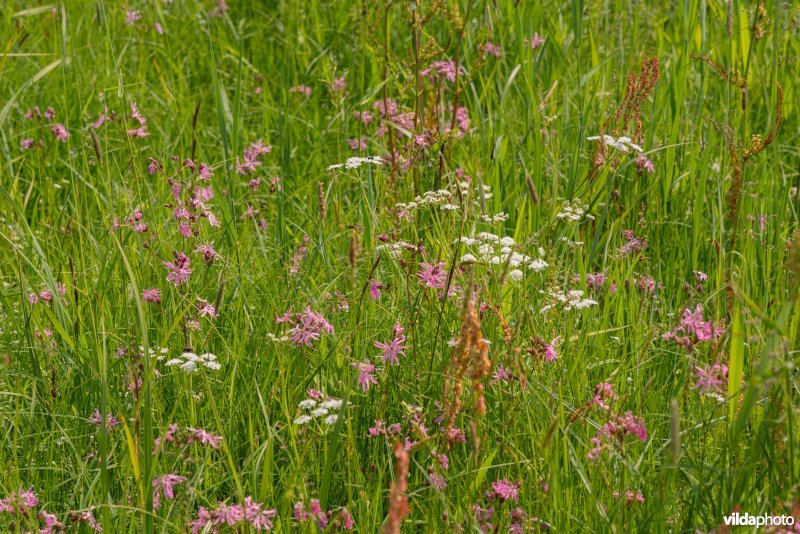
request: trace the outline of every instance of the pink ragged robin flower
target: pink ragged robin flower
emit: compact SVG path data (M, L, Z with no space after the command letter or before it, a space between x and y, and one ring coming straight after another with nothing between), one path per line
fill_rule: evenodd
M305 311L297 315L295 326L288 332L293 343L298 346L313 346L314 342L319 340L322 334L334 334L334 327L320 314L313 311L307 306Z
M144 289L142 295L144 301L149 302L157 303L161 303L161 297L162 297L160 289L156 288L151 288L149 289Z
M394 338L390 341L386 343L380 342L378 341L374 342L374 346L382 350L381 361L393 365L398 365L399 361L398 356L405 356L404 350L408 347L403 344L407 338L404 335L404 329L400 323L396 323L393 329Z
M492 490L486 493L487 500L492 500L497 499L503 502L510 501L508 500L518 501L519 497L519 491L521 486L521 482L511 482L505 479L501 479L491 483Z
M67 129L60 123L51 125L51 131L57 140L62 142L66 142L71 135Z
M363 392L367 392L373 384L377 385L378 383L374 376L375 369L376 369L375 365L366 360L362 362L355 362L351 363L351 366L357 369L359 373L358 379L357 381Z
M532 37L525 39L525 44L533 49L537 49L543 44L545 43L545 38L541 37L538 33L534 33Z
M175 498L174 487L180 485L186 482L187 478L176 474L166 474L152 480L152 486L154 487L153 496L153 505L154 509L160 508L162 496L168 500L171 500Z
M420 271L416 274L422 284L427 288L443 289L446 285L447 273L443 268L445 266L445 262L439 262L434 264L425 262L420 262Z
M193 252L202 254L205 261L210 264L221 257L216 251L213 246L213 241L207 243L198 245L198 246Z
M208 445L215 449L219 449L220 443L223 439L222 436L213 435L205 430L189 427L188 430L190 433L190 440L196 441L203 445Z
M699 390L700 393L706 395L713 394L720 395L724 394L726 388L728 383L728 367L720 362L715 364L695 367L695 373L696 379L693 388Z
M381 291L385 285L373 279L370 279L369 284L370 298L373 300L378 300L381 296Z
M218 313L214 306L204 299L197 297L198 302L196 305L198 312L199 317L209 317L214 320L218 315Z
M190 266L190 260L184 253L174 252L174 262L162 262L165 268L169 269L170 271L167 276L167 281L172 282L176 287L189 281L189 277L193 272Z

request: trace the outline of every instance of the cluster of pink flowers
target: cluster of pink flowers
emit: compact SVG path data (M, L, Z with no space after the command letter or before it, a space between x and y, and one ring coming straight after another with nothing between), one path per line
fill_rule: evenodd
M609 383L603 382L596 385L594 389L594 398L589 402L590 406L596 406L606 411L610 410L610 403L618 399L617 395L613 389L613 385Z
M501 479L491 483L492 489L486 492L486 499L490 501L493 500L498 500L501 502L505 502L511 500L517 502L519 498L519 491L522 485L521 481L513 482L505 479Z
M725 330L724 325L716 326L710 321L704 321L702 306L698 304L693 312L688 308L684 309L683 315L679 325L675 327L672 331L664 333L662 337L666 340L671 339L685 348L687 352L691 352L697 344L718 339L724 334Z
M497 45L491 42L485 42L484 49L485 53L493 56L498 58L502 56L502 49Z
M66 142L71 135L63 124L53 122L57 114L52 107L48 107L44 113L36 106L27 110L23 115L26 120L33 121L37 121L43 118L50 124L50 130L56 140L62 142ZM43 146L43 142L40 138L38 142L32 137L20 140L20 148L23 150L29 150L37 146Z
M182 430L177 422L169 425L163 437L156 438L154 441L154 455L159 452L166 443L172 443L176 445L185 444L198 443L206 446L210 446L215 449L219 449L222 436L212 434L203 429L188 427Z
M655 166L653 162L645 156L640 153L635 161L635 165L639 173L655 173Z
M319 313L312 311L308 305L302 313L293 314L289 311L276 319L276 323L288 323L294 326L288 331L291 341L298 346L306 346L313 347L315 342L319 340L322 334L326 334L330 335L335 332L334 327Z
M291 94L300 94L306 97L310 96L313 90L309 87L301 84L302 85L293 86L289 88L288 92Z
M212 531L216 531L219 526L225 525L232 527L248 525L257 531L265 530L270 531L273 527L272 519L277 515L276 509L266 509L263 504L255 502L251 496L245 498L244 504L236 504L230 505L223 503L219 503L216 509L207 509L202 507L198 510L197 517L188 524L193 534L197 534L209 525L213 526Z
M368 437L386 436L399 435L402 433L402 423L395 423L387 425L385 421L381 420L376 420L373 426L368 428Z
M434 264L425 262L420 262L420 271L416 274L422 284L427 288L441 289L445 289L447 278L447 272L442 268L445 266L445 262L438 262Z
M629 489L624 493L624 497L626 502L629 507L635 502L644 503L645 499L641 490L637 490L635 493ZM615 498L620 499L620 492L614 492L613 494Z
M338 530L354 530L355 524L350 513L345 506L340 510L339 515L333 522L331 521L334 515L334 511L330 510L326 511L322 510L319 500L311 498L307 508L302 501L298 501L293 508L293 518L297 523L315 522L318 528L321 530L331 529L328 531L334 532Z
M260 139L250 144L248 148L244 150L242 159L240 162L238 155L236 159L236 170L238 174L247 175L256 171L258 167L262 164L261 157L272 151L272 145L264 145L261 139Z
M645 423L643 419L634 415L630 410L621 415L613 415L598 431L597 436L591 439L593 447L587 454L587 457L592 460L598 459L603 452L612 444L622 444L625 436L630 434L638 438L642 441L647 441L647 433Z
M138 122L139 126L138 128L129 129L127 133L130 137L139 138L149 137L146 124L148 120L144 117L143 117L135 101L131 101L130 105L131 109L131 113L130 118Z
M39 500L37 494L30 488L24 491L21 488L17 491L12 493L7 497L0 500L0 513L9 513L17 515L25 515L30 510L34 509L38 506Z
M142 233L147 232L147 224L143 222L143 215L140 210L136 210L133 215L124 219L120 223L119 217L114 217L112 224L111 230L114 231L118 230L123 227L129 227L133 232Z
M623 235L626 240L626 242L619 250L620 255L625 256L640 251L646 250L648 246L646 240L636 238L632 230L623 230Z
M47 289L43 289L38 292L33 292L29 294L27 298L28 302L32 305L37 304L41 302L49 303L53 301L54 296L53 292ZM66 293L66 287L60 282L56 284L56 293L61 296L64 296Z
M455 83L457 75L462 75L466 73L462 65L456 66L452 59L445 61L437 61L432 63L428 68L421 71L420 74L433 82L436 78L448 80L448 82Z
M119 420L109 411L104 419L99 410L95 409L93 413L91 418L89 418L88 422L93 425L100 426L105 424L106 430L111 430L115 428L121 424Z
M696 365L695 370L696 381L693 389L697 389L701 394L708 395L723 395L728 382L728 368L725 364L719 363L715 363L711 365L706 365L702 367Z

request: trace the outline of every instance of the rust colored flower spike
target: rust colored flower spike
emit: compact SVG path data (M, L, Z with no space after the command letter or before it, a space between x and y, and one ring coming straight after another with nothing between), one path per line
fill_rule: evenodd
M394 447L395 465L395 479L391 485L388 503L389 509L389 514L383 528L383 534L399 534L401 531L401 525L403 520L410 512L410 508L408 504L407 489L407 478L409 471L409 455L403 442L397 442Z

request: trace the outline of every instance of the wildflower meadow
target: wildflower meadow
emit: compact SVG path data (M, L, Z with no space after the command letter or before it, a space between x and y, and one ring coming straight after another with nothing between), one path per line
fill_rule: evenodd
M4 0L0 13L0 532L320 532L566 532L800 532L800 229L798 225L800 174L800 4L782 0Z

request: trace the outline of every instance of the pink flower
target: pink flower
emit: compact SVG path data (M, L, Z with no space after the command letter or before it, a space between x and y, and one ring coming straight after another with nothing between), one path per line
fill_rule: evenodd
M502 479L491 483L492 491L487 493L487 500L499 499L501 502L505 502L509 500L518 501L519 497L519 490L521 486L521 482L513 483L504 479Z
M614 391L612 384L603 382L596 385L594 390L595 394L590 404L590 405L599 407L604 410L608 411L610 408L609 401L617 400L619 398Z
M108 431L120 425L121 424L119 420L113 416L112 412L107 412L105 419L105 426ZM89 423L93 425L100 426L104 424L104 419L100 413L96 408L92 416L89 420Z
M170 500L174 499L174 487L186 482L186 477L174 474L168 474L155 478L152 482L152 486L155 488L153 492L153 506L156 510L160 507L162 494L166 499Z
M654 163L645 156L643 154L639 154L636 158L635 163L637 170L641 173L645 172L650 173L655 173L655 168Z
M293 343L298 346L313 346L314 342L320 339L321 334L334 334L334 328L321 314L314 312L307 306L305 311L301 314L297 314L297 321L294 327L288 332Z
M345 76L341 76L341 77L334 80L330 83L330 88L332 92L339 92L345 89L346 83Z
M126 25L133 25L141 19L141 15L139 11L133 10L126 10L125 13L125 21L124 21Z
M422 284L427 288L443 289L446 284L447 272L443 270L445 263L443 262L439 262L435 264L424 262L420 262L420 271L416 274Z
M176 252L174 254L175 262L162 262L165 268L172 270L167 276L167 281L172 282L176 287L187 282L192 272L189 259L185 254Z
M198 310L198 315L201 317L209 317L214 320L218 315L217 311L213 305L198 296L197 299L199 303L196 305Z
M211 434L205 430L201 429L196 429L191 427L187 430L192 434L190 438L195 441L199 442L203 445L208 445L215 449L219 449L219 442L223 439L222 436L218 436Z
M701 394L723 394L728 382L728 368L725 364L716 363L702 367L695 367L696 380L693 389L699 390Z
M204 244L200 244L194 251L196 253L201 253L205 261L209 264L216 260L221 258L219 254L215 250L213 246L213 241Z
M400 323L396 323L393 329L394 337L392 340L387 343L376 341L373 345L382 350L381 361L385 363L388 362L392 365L396 365L399 364L398 356L405 356L404 350L408 347L403 344L407 338L404 335L404 329Z
M358 379L357 381L363 392L367 392L370 388L372 384L378 384L378 383L374 376L375 369L375 365L370 363L367 359L362 362L354 362L350 365L357 369L359 373Z
M20 148L23 150L30 150L34 145L34 139L32 138L27 138L20 141Z
M363 112L355 111L354 114L355 119L360 121L365 127L374 121L374 116L370 112L366 111L361 111Z
M525 39L526 46L530 46L532 49L536 49L541 46L545 42L545 38L538 35L538 33L534 33L534 35L530 38Z
M381 291L384 287L383 283L378 282L373 279L370 279L369 286L370 296L372 300L378 300L381 296Z
M368 141L366 136L363 136L360 138L349 139L347 142L350 148L355 151L360 151L362 152L367 150L367 141Z
M148 289L144 289L142 295L144 301L149 302L157 303L161 303L161 293L160 289L156 288L152 288Z
M16 492L12 492L9 496L0 501L0 513L3 512L14 514L25 515L28 511L37 507L39 502L37 494L30 488L24 492L20 487Z
M500 47L491 42L487 42L484 46L485 53L497 57L502 57L502 51Z
M301 94L307 97L311 95L312 91L311 88L304 85L294 86L289 89L289 93Z
M147 126L142 126L135 129L131 129L127 130L127 135L134 138L142 138L150 136L147 130Z
M648 246L646 240L641 240L635 237L632 230L625 230L623 233L624 238L628 241L619 249L620 255L628 255L634 252L646 250Z
M64 142L68 139L71 135L65 127L60 123L51 125L51 131L57 140Z
M211 172L211 168L205 163L201 163L199 167L198 173L199 179L204 181L208 181L215 175Z
M434 62L426 69L420 72L420 74L427 77L432 80L434 79L434 75L443 78L452 83L456 82L456 76L457 72L463 75L465 72L464 68L460 64L457 69L455 63L451 60L446 61L440 61Z
M498 365L493 376L492 383L505 382L510 382L513 377L513 375L511 371L502 365Z

